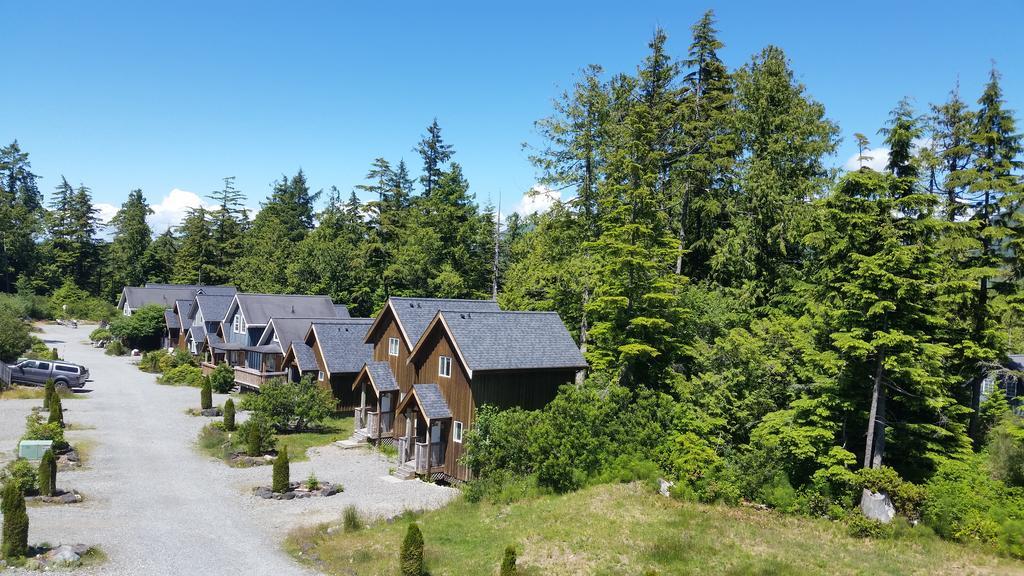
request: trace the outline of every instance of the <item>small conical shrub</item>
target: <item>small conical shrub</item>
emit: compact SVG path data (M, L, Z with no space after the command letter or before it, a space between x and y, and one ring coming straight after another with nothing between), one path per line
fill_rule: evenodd
M225 431L231 431L235 430L235 408L233 400L230 398L225 401L223 412L223 423Z
M60 396L55 391L50 398L49 414L48 423L58 423L63 429L64 423L62 405Z
M53 379L49 379L45 382L44 393L43 410L50 410L51 398L56 392L55 383Z
M401 547L400 566L402 576L422 576L424 569L423 555L424 543L421 531L416 523L411 523L409 526Z
M23 494L15 482L7 481L4 486L2 497L3 522L2 527L2 541L0 541L0 558L9 559L17 558L26 556L28 551L27 543L28 539L29 519L27 513Z
M44 496L54 496L56 491L56 484L57 468L56 459L51 449L44 453L39 466L38 475L39 493Z
M288 492L290 481L290 472L287 448L285 445L275 459L273 465L272 491L279 493Z
M208 378L204 378L201 389L201 409L205 410L212 408L212 390L210 382Z
M510 545L506 547L500 571L500 576L515 576L518 574L516 565L517 561L516 551L514 545Z
M261 456L262 450L262 445L261 432L257 422L247 422L244 428L246 435L247 456L256 457Z

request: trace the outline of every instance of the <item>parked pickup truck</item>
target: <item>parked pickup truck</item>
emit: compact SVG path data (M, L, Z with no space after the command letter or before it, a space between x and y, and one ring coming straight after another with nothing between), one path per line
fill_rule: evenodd
M65 386L71 388L82 388L89 380L89 372L86 367L68 362L43 360L23 360L11 366L11 380L20 384L43 385L49 379L53 379L56 386Z

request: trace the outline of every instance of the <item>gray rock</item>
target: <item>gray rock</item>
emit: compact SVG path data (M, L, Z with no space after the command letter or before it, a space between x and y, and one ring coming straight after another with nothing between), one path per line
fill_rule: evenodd
M81 501L81 497L77 493L73 492L67 492L59 496L59 501L63 504L68 504L77 503Z
M865 517L884 523L890 523L895 516L895 509L889 496L885 493L876 493L864 488L862 493L861 506L861 510Z
M74 547L70 545L61 545L44 554L47 560L50 564L63 565L72 565L80 562L80 555L76 553Z
M201 415L207 417L217 417L222 415L220 408L212 408L201 410Z
M659 477L659 493L663 496L670 496L670 489L674 486L674 482L669 481Z
M80 556L84 555L90 551L93 547L83 544L76 544L72 546L73 551Z
M265 499L273 498L274 494L270 488L266 487L257 487L254 492L256 496Z
M338 484L329 484L324 486L321 490L321 495L327 497L335 495L339 493L343 490L342 486Z

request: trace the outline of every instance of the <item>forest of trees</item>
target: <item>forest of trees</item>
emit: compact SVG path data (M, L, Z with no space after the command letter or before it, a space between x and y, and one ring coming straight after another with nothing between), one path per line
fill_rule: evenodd
M840 128L798 80L781 48L768 46L734 69L720 59L721 44L710 11L694 25L686 48L670 49L665 31L657 30L634 73L609 74L596 64L583 69L536 127L540 141L528 150L545 186L569 193L545 213L499 219L493 207L478 205L452 146L435 120L415 148L416 165L378 157L353 191L312 191L302 170L278 180L252 219L231 177L174 230L151 230L145 220L150 211L142 190L132 191L110 224L111 240L103 241L88 187L60 180L46 206L28 157L16 142L0 150L0 289L46 295L68 284L110 300L123 286L154 282L233 284L243 291L327 294L359 315L371 315L392 295L498 299L505 309L557 310L592 364L586 383L564 393L548 411L554 417L571 405L594 420L579 434L566 433L529 457L520 455L518 466L558 489L576 487L623 454L651 461L711 500L729 483L750 499L783 474L787 485L832 497L857 468L891 468L907 482L930 483L950 462L969 463L981 453L1007 402L997 393L983 403L982 382L1020 348L1024 250L1022 141L993 68L986 86L951 89L946 101L914 109L909 98L896 103L876 138L890 152L884 170L839 171L829 167L840 140ZM596 429L608 436L595 457ZM866 135L856 134L861 151L871 147Z

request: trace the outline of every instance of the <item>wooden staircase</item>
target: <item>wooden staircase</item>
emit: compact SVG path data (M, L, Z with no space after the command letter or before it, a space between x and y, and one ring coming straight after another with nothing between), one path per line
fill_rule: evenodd
M391 475L402 480L416 479L415 463L411 461L401 464L398 468L397 467Z
M343 448L354 448L368 445L368 437L364 430L360 429L356 429L348 439L337 441L335 444Z

